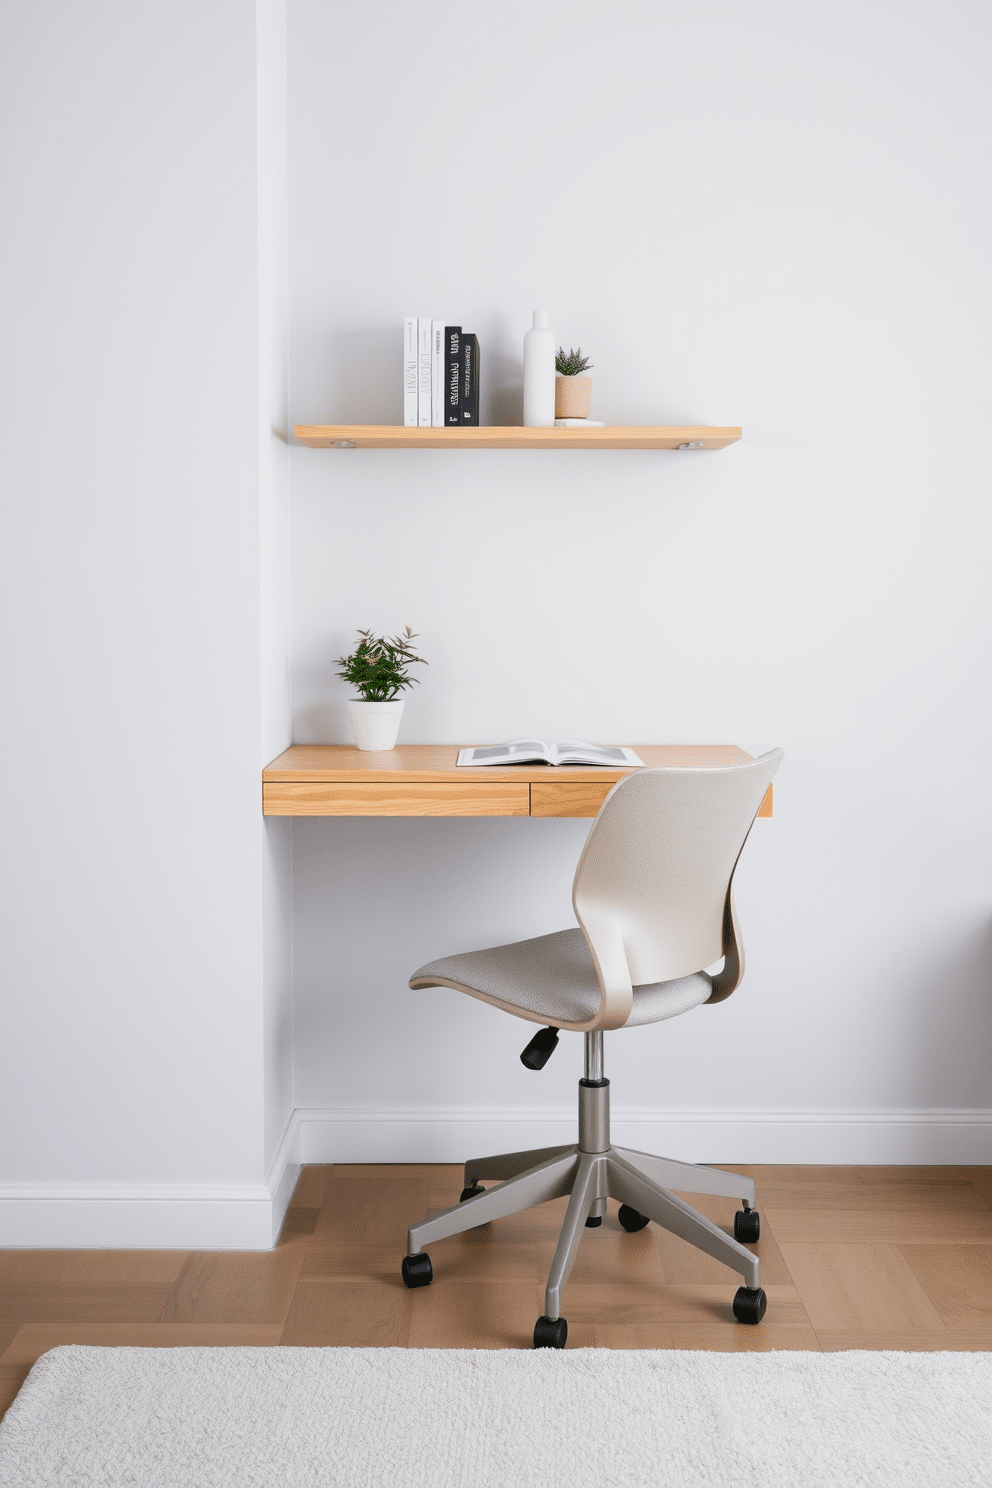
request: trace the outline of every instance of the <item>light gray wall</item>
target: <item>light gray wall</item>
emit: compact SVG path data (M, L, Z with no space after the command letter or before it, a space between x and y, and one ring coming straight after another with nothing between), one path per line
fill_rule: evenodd
M286 835L270 834L265 932L266 849L260 812L259 766L290 737L286 674L287 588L271 543L261 603L260 520L277 532L286 502L286 453L271 453L269 406L284 403L285 252L260 253L260 190L277 203L279 167L259 180L259 128L278 134L278 77L261 91L275 100L260 126L255 5L233 0L136 6L49 4L4 10L0 40L0 246L4 302L0 392L4 517L0 590L3 681L3 917L0 1016L0 1244L269 1244L274 1217L267 1175L289 1113L288 1031L280 1055L270 1031L289 1024ZM285 207L269 210L268 238L285 241ZM264 627L268 676L284 674L262 694Z
M401 422L400 324L405 313L430 313L478 332L482 346L483 422L519 419L521 341L534 306L548 307L559 340L593 356L593 416L615 423L742 423L744 443L718 454L293 452L294 738L347 740L346 689L332 666L359 627L418 629L431 667L409 701L401 739L483 741L532 734L614 740L706 740L786 748L773 821L757 823L739 878L749 977L732 1003L610 1041L615 1100L631 1128L672 1127L701 1158L988 1160L990 1002L988 485L984 439L989 401L989 13L978 6L677 4L328 7L318 0L292 0L289 10L290 304L293 420ZM409 994L405 978L424 958L567 924L570 876L584 828L575 822L306 822L295 825L296 1105L313 1113L306 1150L316 1156L463 1156L468 1119L495 1137L514 1125L566 1120L579 1054L559 1055L539 1079L515 1063L525 1027L451 992Z

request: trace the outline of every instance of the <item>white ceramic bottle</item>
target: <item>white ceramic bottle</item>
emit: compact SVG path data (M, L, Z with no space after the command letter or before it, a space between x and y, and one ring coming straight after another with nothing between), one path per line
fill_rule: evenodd
M556 346L554 333L548 326L548 312L535 310L533 314L533 327L524 335L524 367L523 422L525 427L553 427L555 420L555 366Z

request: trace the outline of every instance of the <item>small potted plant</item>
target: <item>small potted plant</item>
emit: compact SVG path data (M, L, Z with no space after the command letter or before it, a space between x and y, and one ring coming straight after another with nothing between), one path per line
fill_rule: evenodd
M400 692L420 680L407 674L412 664L427 664L424 658L417 655L412 643L417 637L408 625L403 634L392 638L377 636L370 631L358 631L359 643L349 655L337 659L337 674L353 685L360 697L348 703L357 749L371 751L392 749L395 745L404 705Z
M591 378L582 374L592 365L587 357L582 355L581 349L571 350L567 355L560 346L556 357L555 418L584 418L588 415L591 398Z

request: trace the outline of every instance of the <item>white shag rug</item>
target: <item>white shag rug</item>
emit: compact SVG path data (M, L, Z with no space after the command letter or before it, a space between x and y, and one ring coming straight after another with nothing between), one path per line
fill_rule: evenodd
M676 1351L509 1351L299 1348L97 1348L67 1345L39 1359L0 1427L0 1483L5 1488L119 1488L438 1488L643 1488L647 1485L769 1488L987 1488L992 1479L992 1354L879 1352L734 1354Z

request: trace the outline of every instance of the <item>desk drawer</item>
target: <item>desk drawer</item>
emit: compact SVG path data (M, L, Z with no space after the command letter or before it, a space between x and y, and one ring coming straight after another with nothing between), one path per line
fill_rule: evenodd
M578 782L539 782L531 784L531 801L530 814L535 817L595 817L615 781L590 780Z
M375 782L265 782L263 790L263 813L269 816L448 816L472 817L495 816L527 816L529 812L529 787L525 782L472 780L464 783Z
M531 797L530 814L535 817L595 817L615 782L589 781L577 782L539 782L531 784ZM758 817L771 817L773 813L773 787L769 785L758 812Z

